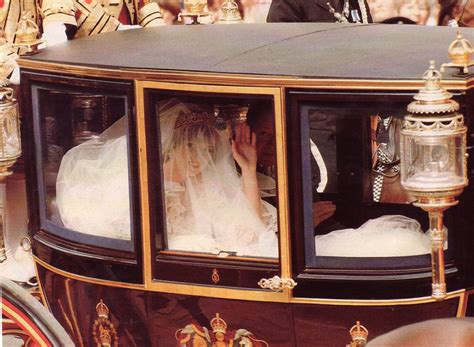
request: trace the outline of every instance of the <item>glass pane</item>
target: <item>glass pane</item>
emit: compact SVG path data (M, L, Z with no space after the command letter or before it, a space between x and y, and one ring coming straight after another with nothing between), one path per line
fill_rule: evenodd
M179 98L161 98L156 103L156 111L160 129L166 222L165 249L169 251L204 253L221 257L241 256L273 258L278 257L275 134L273 103L267 100L254 100L250 98L200 97L188 97Z
M406 172L402 172L402 180L408 187L417 187L422 186L427 189L448 189L455 185L461 185L463 182L463 148L462 133L455 137L443 136L426 136L420 139L416 139L409 135L404 140L406 144L407 152L407 164Z
M35 109L38 114L35 120L36 134L41 134L40 147L42 161L38 162L43 191L39 195L44 197L40 204L42 227L48 231L71 240L103 247L131 250L131 235L129 186L128 123L126 108L126 98L122 96L59 91L40 88L34 88L40 105Z
M430 253L430 239L427 233L428 221L426 213L411 205L411 199L400 184L400 132L406 107L405 103L393 104L359 102L343 103L315 102L305 104L300 107L302 119L302 131L308 135L303 144L303 167L308 162L311 184L305 182L307 188L312 187L312 209L306 210L309 215L306 220L311 220L311 231L306 232L306 242L314 242L314 251L316 256L327 257L341 257L341 261L338 266L349 266L342 258L382 258L424 255ZM315 264L315 255L307 254L306 258Z

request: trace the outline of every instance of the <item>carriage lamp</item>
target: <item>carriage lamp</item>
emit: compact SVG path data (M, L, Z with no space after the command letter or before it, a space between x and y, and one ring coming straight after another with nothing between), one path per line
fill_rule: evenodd
M13 97L13 89L6 87L1 87L0 90L0 180L1 190L0 223L1 227L0 238L0 263L7 259L5 247L5 224L4 211L6 210L5 201L5 183L6 177L12 174L11 168L21 154L20 129L19 125L18 106L17 102Z
M432 278L432 297L437 300L443 300L446 296L446 288L444 272L444 245L446 238L443 222L443 212L458 203L456 198L468 184L467 175L466 136L467 129L464 123L463 115L459 113L459 104L451 99L452 95L441 86L441 73L435 69L435 63L431 60L429 68L423 75L425 85L414 97L415 101L411 102L407 109L409 114L405 116L403 127L401 131L401 183L411 197L415 200L413 204L429 213L429 232L431 240Z
M220 24L235 24L242 23L242 17L241 17L237 3L233 0L226 0L222 3L221 8L221 12L222 16L217 23Z
M191 18L192 22L189 24L200 24L199 19L202 17L206 17L211 14L207 11L206 4L207 6L207 0L184 0L184 11L181 12L179 16L182 18Z
M445 68L456 68L460 69L460 73L465 74L469 74L469 67L474 65L474 60L472 60L472 55L474 54L474 50L471 43L466 39L462 35L458 30L456 38L450 45L448 49L448 55L452 61L450 63L446 63L441 65L440 71L444 72Z
M28 12L23 12L19 21L17 25L17 29L15 34L17 41L13 46L25 49L20 49L20 55L27 55L35 53L38 49L39 44L43 43L38 26L31 18L31 14Z

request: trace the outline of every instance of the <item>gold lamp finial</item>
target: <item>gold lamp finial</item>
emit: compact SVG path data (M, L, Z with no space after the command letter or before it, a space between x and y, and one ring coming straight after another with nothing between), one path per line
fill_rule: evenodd
M237 3L233 0L226 0L222 3L221 8L222 16L217 23L222 24L232 24L241 23L242 21L242 17L241 17Z
M40 32L38 26L32 19L30 12L23 12L21 15L20 21L18 22L17 27L15 34L18 40L13 46L22 48L26 48L25 54L31 54L36 52L39 44L43 42L40 38ZM21 51L19 55L22 55Z
M452 94L442 87L441 83L442 77L441 72L435 69L435 61L432 59L429 63L429 69L423 74L424 86L414 97L414 101L409 104L407 109L410 113L417 114L446 113L453 112L459 110L459 105L456 101L452 100Z
M219 313L216 313L216 316L211 320L210 324L213 332L216 333L221 332L219 333L226 334L227 327L227 323L221 318L220 317Z
M365 346L367 342L368 335L369 333L367 328L360 324L360 321L357 321L356 324L349 331L350 334L352 339L351 343L346 346L353 347L358 347Z
M472 45L469 40L465 39L462 35L461 31L458 29L455 40L451 43L448 49L448 55L452 61L449 63L442 64L441 68L441 72L444 72L445 67L450 67L457 68L461 69L461 73L465 74L469 73L469 66L474 65L474 60L472 60L472 55L474 54L474 50Z

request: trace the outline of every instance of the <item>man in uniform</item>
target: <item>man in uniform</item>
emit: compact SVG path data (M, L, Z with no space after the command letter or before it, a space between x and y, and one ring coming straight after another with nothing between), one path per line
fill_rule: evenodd
M351 22L370 23L372 20L369 7L366 0L273 0L267 18L267 22Z
M49 26L54 26L60 24L66 25L66 30L68 38L75 38L94 35L106 32L114 31L122 29L129 25L139 25L143 27L159 26L164 24L159 5L155 2L148 0L43 0L42 4L43 26L46 32Z
M446 25L456 27L474 27L474 0L439 0L440 5L441 9L440 9L438 25Z

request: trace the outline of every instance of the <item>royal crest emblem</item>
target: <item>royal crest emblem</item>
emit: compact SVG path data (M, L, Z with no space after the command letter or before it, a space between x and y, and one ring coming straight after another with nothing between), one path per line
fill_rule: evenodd
M268 343L262 340L257 339L251 332L245 329L229 330L226 322L220 317L219 313L216 313L216 315L210 322L211 330L196 324L190 324L176 331L175 335L178 347L269 347Z
M101 298L99 303L96 305L96 309L97 317L94 322L92 328L93 339L96 346L99 347L118 347L119 343L117 332L114 326L109 319L109 310Z

